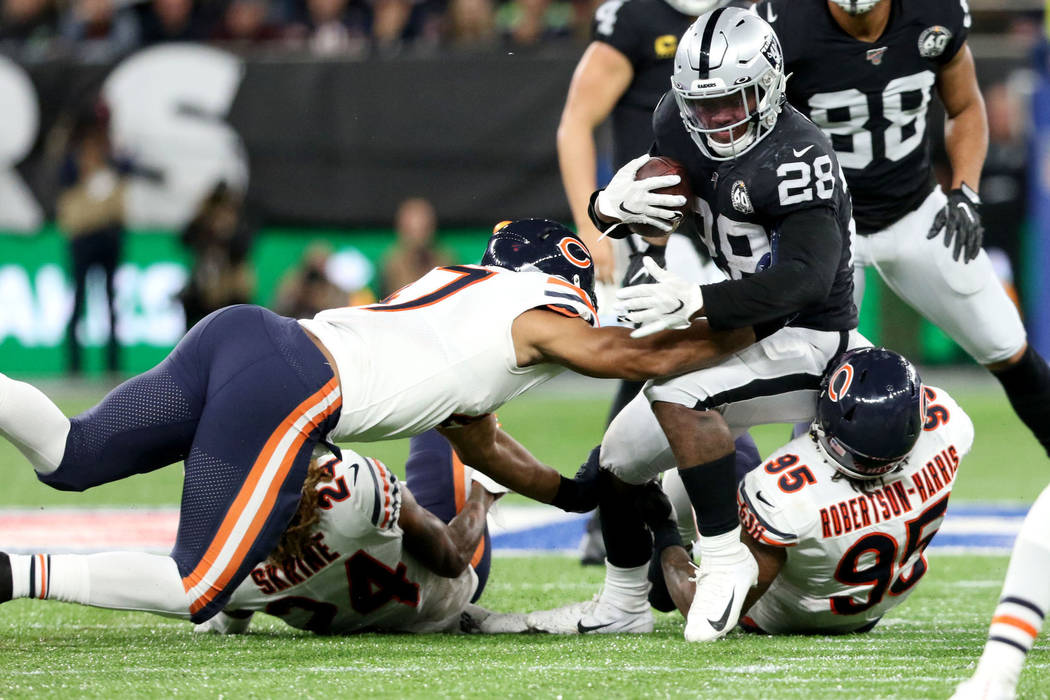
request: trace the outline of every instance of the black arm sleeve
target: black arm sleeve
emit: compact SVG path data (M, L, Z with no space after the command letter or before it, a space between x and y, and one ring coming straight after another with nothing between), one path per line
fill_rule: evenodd
M780 222L775 261L768 269L749 277L702 286L705 311L712 329L723 330L762 324L794 315L808 306L822 302L829 293L840 262L842 235L832 209L820 207L791 212Z
M629 226L620 222L605 222L600 219L597 213L597 198L604 188L593 191L590 198L588 208L588 215L591 221L599 231L610 238L619 240L624 239L630 236L631 231Z

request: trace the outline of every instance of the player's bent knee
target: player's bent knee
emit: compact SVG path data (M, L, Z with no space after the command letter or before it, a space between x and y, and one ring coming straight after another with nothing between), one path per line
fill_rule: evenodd
M704 457L703 461L708 461L716 457L730 454L736 449L729 425L720 413L710 410L698 410L676 403L657 401L652 404L653 411L680 462L685 455L691 455L690 460L698 455ZM679 463L680 468L687 465Z
M56 490L74 492L82 492L92 487L93 484L83 482L76 474L70 473L76 470L62 469L61 467L51 472L47 473L38 470L35 472L38 480L42 483Z
M603 465L602 469L606 471L620 481L630 486L639 486L644 484L651 480L650 471L647 469L639 469L637 465L621 463L615 463L607 466Z

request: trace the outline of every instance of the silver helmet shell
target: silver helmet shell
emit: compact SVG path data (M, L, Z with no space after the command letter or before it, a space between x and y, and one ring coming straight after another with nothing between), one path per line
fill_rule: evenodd
M782 106L786 82L781 47L773 29L760 17L742 8L728 7L718 9L698 18L685 33L676 52L672 87L684 125L701 151L713 160L729 160L747 152L773 129ZM715 134L725 134L724 138L715 138Z

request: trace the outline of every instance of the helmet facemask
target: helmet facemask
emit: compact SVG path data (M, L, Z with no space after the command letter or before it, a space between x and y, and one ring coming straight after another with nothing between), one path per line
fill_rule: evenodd
M706 147L712 153L711 157L733 158L744 152L756 141L761 122L759 108L763 92L757 84L710 96L692 97L676 90L675 95L684 123L695 141L699 135Z
M881 0L832 0L830 1L839 7L848 14L854 16L865 14L873 9Z
M907 454L895 459L885 459L864 455L843 445L834 437L828 436L818 423L813 423L812 430L818 443L834 469L845 476L851 479L864 481L878 479L901 469L907 460Z

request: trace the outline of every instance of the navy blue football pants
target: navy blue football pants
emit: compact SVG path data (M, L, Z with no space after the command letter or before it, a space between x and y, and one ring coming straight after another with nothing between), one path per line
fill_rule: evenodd
M406 481L417 502L447 524L462 508L466 499L466 484L464 473L464 466L448 441L435 430L430 430L410 439L410 453L405 465ZM487 581L491 565L491 539L487 527L471 562L478 577L478 586L471 600L475 602L480 598Z
M186 590L192 621L202 622L221 610L240 581L273 550L296 511L314 446L337 424L341 402L339 386L323 354L293 319L284 318L258 306L237 305L214 312L195 325L158 366L119 385L94 407L72 419L63 459L57 470L37 478L56 489L79 491L185 460L185 472L178 534L172 554Z

